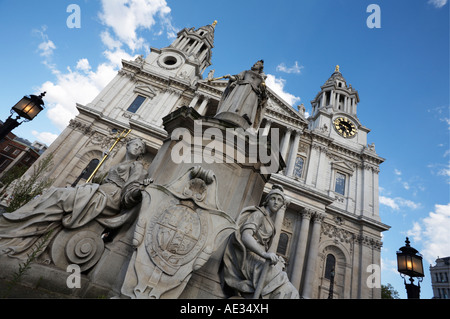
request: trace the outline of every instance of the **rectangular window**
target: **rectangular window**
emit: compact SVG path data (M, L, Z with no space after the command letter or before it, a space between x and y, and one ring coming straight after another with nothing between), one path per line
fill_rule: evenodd
M289 235L283 232L280 235L277 249L277 253L286 256L287 252L288 245L289 241Z
M126 110L133 113L137 113L136 112L142 104L144 102L145 98L144 96L138 95L131 105L130 104L129 108Z
M295 161L294 172L294 177L299 178L301 178L304 164L304 159L302 157L298 156Z
M346 175L342 174L343 173L336 172L335 188L335 192L342 195L345 195L345 191Z

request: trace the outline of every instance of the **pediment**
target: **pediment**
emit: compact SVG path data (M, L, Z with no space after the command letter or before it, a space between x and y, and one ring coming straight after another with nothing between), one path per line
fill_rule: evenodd
M353 167L345 161L341 160L336 161L332 162L332 168L338 170L344 171L346 173L350 175L352 175L354 171L354 167Z
M143 84L141 85L136 85L134 92L145 96L148 97L152 98L157 95L157 93L155 89L151 86L149 85Z
M269 97L268 106L265 114L269 113L273 116L282 120L288 120L290 119L294 121L303 123L307 126L307 121L301 113L296 110L286 102L284 101L269 88Z

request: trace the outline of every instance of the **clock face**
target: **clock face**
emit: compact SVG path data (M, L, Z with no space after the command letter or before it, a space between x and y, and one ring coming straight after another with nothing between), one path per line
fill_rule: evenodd
M344 117L339 117L334 120L334 126L337 132L344 137L348 138L352 137L356 134L357 130L356 126L348 119Z

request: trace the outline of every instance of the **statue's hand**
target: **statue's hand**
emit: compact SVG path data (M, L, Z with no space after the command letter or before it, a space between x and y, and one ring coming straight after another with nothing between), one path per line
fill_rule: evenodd
M152 183L153 183L153 179L151 178L145 178L143 181L142 185L143 187L144 188Z
M270 261L271 265L275 265L279 260L277 255L274 253L267 253L267 251L264 255L264 258L269 261Z

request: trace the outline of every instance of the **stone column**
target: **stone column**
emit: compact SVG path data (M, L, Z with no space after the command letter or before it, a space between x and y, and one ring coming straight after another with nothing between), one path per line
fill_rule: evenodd
M184 36L181 36L177 38L170 46L171 47L176 47L181 40L182 40Z
M187 54L191 54L194 50L198 44L198 42L200 41L196 40L194 42L187 52Z
M189 107L195 108L196 105L200 97L197 93L192 100L189 105Z
M311 237L309 251L307 261L306 269L305 284L304 284L302 296L307 299L311 298L313 290L313 286L315 277L315 269L316 261L318 254L319 241L320 239L321 224L326 214L319 212L314 212L314 219Z
M295 163L297 155L301 133L301 131L296 131L294 142L291 144L290 155L288 163L287 162L286 176L292 176L294 171Z
M192 52L193 54L198 55L198 52L199 54L201 48L204 44L203 42L199 41L198 40L195 48Z
M266 120L266 122L262 135L264 136L268 136L272 122L271 120Z
M326 93L325 90L322 94L321 103L321 107L324 107L326 102Z
M288 147L290 140L291 133L292 129L291 128L287 128L287 130L284 136L282 146L280 152L284 160L286 158Z
M179 48L180 50L184 50L185 46L189 43L190 39L189 38L185 38L183 42L181 43Z
M200 106L197 111L199 114L204 115L207 103L208 103L209 99L209 97L205 96Z
M202 61L205 57L208 51L208 49L205 49L200 55L199 60Z
M300 291L300 284L302 275L305 256L310 223L311 216L313 215L313 211L307 208L303 210L302 216L300 232L296 249L292 275L291 281L294 286Z

